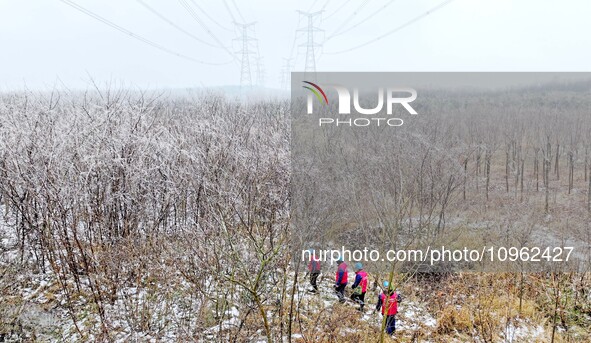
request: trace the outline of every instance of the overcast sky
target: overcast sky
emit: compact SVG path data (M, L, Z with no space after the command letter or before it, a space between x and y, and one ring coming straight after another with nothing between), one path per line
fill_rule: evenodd
M143 88L189 87L235 85L240 84L240 54L235 59L229 54L241 48L232 19L248 22L256 21L256 32L250 34L258 40L260 56L264 59L266 87L279 87L283 58L294 57L293 70L303 70L305 55L306 34L301 32L292 51L296 29L307 24L306 20L299 21L298 11L318 11L324 7L323 20L315 23L324 33L317 33L315 40L323 45L317 52L317 71L591 71L591 2L587 0L558 1L538 0L456 0L416 22L363 48L339 54L332 53L356 47L390 31L440 4L443 0L274 0L234 0L210 0L187 0L199 22L177 0L71 0L92 12L171 51L205 62L230 63L219 66L201 64L172 55L137 40L57 0L0 0L0 89L47 89L57 83L72 88L86 88L90 77L100 82L111 80ZM164 17L192 36L178 30L143 6L142 1ZM195 37L215 46L221 43L226 49L210 46L196 41ZM253 57L251 65L253 82L256 76ZM364 20L377 10L376 15Z

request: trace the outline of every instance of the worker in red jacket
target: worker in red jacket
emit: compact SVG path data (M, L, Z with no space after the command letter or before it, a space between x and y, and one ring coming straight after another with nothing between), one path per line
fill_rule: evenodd
M338 267L336 273L336 278L334 287L340 302L342 303L345 302L344 291L348 282L348 275L347 266L345 262L340 258L337 262Z
M363 269L363 265L359 262L355 264L355 271L356 275L354 284L352 285L353 293L351 296L351 299L360 305L359 311L363 311L365 303L364 302L368 284L368 277L367 273Z
M396 293L390 285L388 281L383 281L383 292L379 295L378 300L376 307L377 312L381 309L381 314L387 316L385 329L387 334L391 335L395 332L396 324L396 319L395 317L398 311L398 304L401 300L400 295Z
M317 280L321 272L321 267L319 258L316 256L314 250L310 249L310 261L308 265L308 270L310 277L310 283L312 287L309 291L313 293L319 292L318 291Z

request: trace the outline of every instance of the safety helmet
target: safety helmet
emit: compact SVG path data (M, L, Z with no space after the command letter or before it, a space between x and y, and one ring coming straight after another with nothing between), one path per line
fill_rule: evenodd
M389 282L387 281L383 281L383 286L384 288L388 288L389 286Z
M355 265L355 269L358 271L363 269L363 267L362 263L358 262Z

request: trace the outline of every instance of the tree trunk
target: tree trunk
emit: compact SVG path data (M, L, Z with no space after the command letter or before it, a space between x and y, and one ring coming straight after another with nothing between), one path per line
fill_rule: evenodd
M507 145L506 156L506 172L505 179L506 191L508 194L509 190L509 180L508 182L509 176L509 145Z
M534 173L536 180L536 192L539 192L539 170L538 153L538 149L535 150L534 165Z
M466 200L466 192L467 176L468 162L468 158L465 158L464 161L464 174L463 191L463 200Z
M524 183L524 167L525 159L522 159L521 161L520 174L521 172L520 179L520 201L523 201Z
M555 160L555 173L557 177L557 180L560 180L560 176L559 161L560 148L560 144L557 144Z
M591 212L591 177L589 177L588 180L588 201L587 208L588 206L588 211Z

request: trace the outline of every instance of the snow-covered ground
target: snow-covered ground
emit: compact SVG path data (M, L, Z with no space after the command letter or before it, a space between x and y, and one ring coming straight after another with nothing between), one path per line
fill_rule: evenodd
M235 306L230 306L222 315L221 323L206 328L200 333L190 332L194 313L200 308L198 299L190 299L186 295L193 286L180 277L167 280L162 280L147 287L123 287L117 291L117 296L113 303L104 305L104 321L108 323L112 340L116 342L138 341L145 342L168 342L181 341L187 337L200 337L203 342L220 341L220 333L234 330L240 326L243 313ZM47 268L47 273L30 270L13 273L14 278L2 278L0 286L10 289L0 299L0 309L4 318L13 318L12 323L26 333L25 337L14 334L1 336L0 341L15 342L23 340L50 341L90 341L101 340L93 333L100 332L101 320L88 294L66 295L51 268ZM419 337L424 342L436 342L441 337L437 334L439 314L434 312L420 297L405 294L405 289L400 289L403 299L399 306L396 337L404 341ZM310 287L308 280L302 276L298 278L297 297L298 310L313 316L328 311L334 311L346 306L353 310L359 306L351 301L340 305L333 288L332 272L327 271L319 281L320 290L318 294L307 292ZM500 341L513 343L544 341L547 337L547 328L528 319L514 318L505 325L505 329L498 333ZM10 218L2 216L0 223L0 267L14 265L20 259ZM349 311L352 321L369 330L380 331L382 323L382 316L374 311L380 289L368 289L364 313L358 315L353 311ZM260 331L244 340L251 342L265 341L264 332ZM304 341L306 335L295 328L291 337L294 342ZM346 342L347 336L355 333L356 328L346 326L340 334ZM76 307L74 316L68 309L68 302ZM289 277L286 286L291 290L293 277ZM87 276L80 276L82 284L88 284ZM350 273L348 292L353 281L354 274ZM272 292L277 292L276 285L271 285L267 288ZM269 310L267 315L270 320L276 314ZM452 337L452 341L460 342L463 340ZM149 318L146 322L142 310Z

